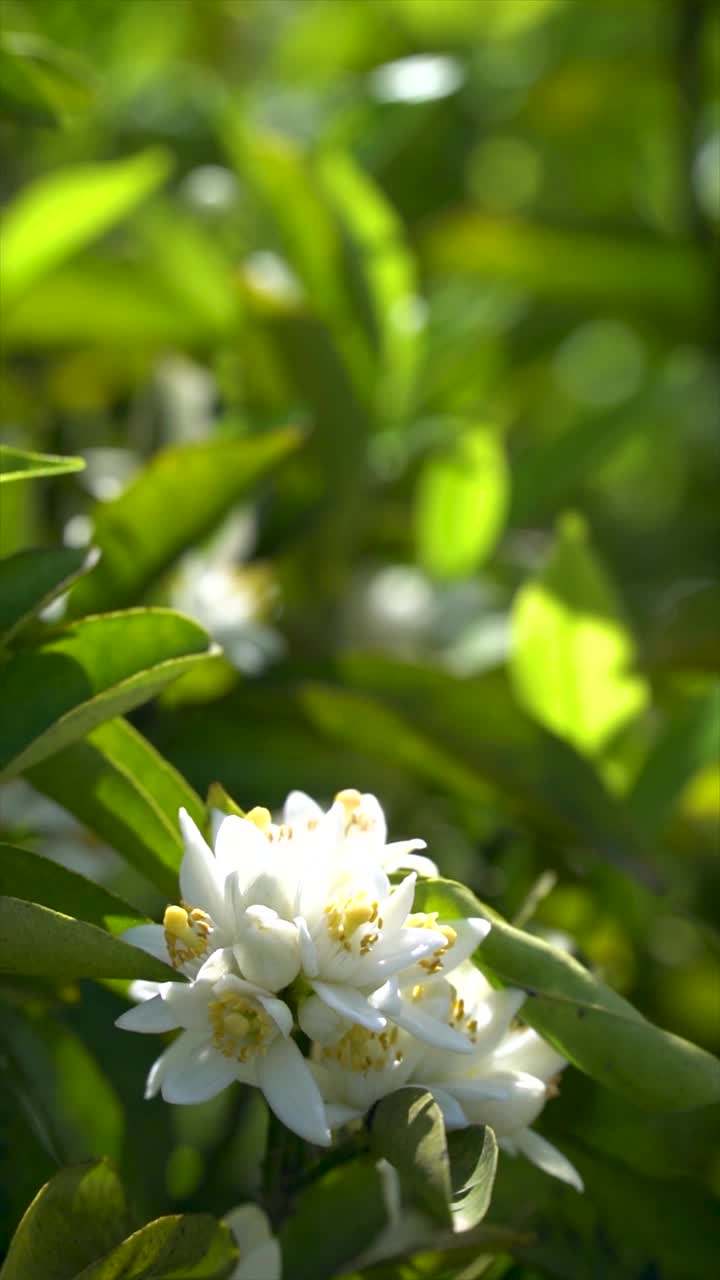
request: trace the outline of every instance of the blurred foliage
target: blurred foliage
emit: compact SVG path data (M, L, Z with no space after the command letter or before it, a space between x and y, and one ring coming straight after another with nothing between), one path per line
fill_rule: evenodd
M0 189L6 208L2 263L2 441L0 621L12 651L0 674L8 730L0 755L12 780L1 793L3 837L105 884L83 927L155 912L175 879L178 803L203 819L202 798L217 781L244 807L279 804L292 786L326 798L348 784L379 793L396 836L423 834L444 875L461 879L502 914L554 939L573 938L589 968L663 1028L720 1052L720 541L717 325L720 206L720 11L708 0L260 0L4 0L0 46ZM265 1115L244 1093L188 1110L143 1105L140 1086L154 1047L117 1043L109 1024L121 1006L112 986L62 985L73 958L54 981L4 976L0 1249L41 1184L63 1163L109 1155L119 1164L141 1214L219 1211L259 1191ZM462 1260L468 1276L676 1278L711 1274L720 1185L718 1109L652 1117L574 1072L542 1123L586 1176L585 1199L505 1157L490 1218L534 1241ZM59 948L70 888L37 859L49 944ZM438 1253L377 1275L457 1275L458 1262ZM305 1191L309 1228L285 1239L316 1277L321 1264L304 1254L319 1212ZM159 610L85 620L84 614L149 605ZM40 696L53 662L51 712ZM327 1175L343 1201L342 1171ZM85 1099L106 1099L97 1118Z

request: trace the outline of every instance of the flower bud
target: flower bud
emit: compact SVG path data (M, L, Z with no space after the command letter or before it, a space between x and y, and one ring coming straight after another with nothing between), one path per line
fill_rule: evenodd
M233 951L243 976L250 982L255 983L268 991L275 992L287 987L296 977L300 969L300 956L297 927L288 921L279 918L276 912L262 905L255 905L246 909L238 918L238 939L233 947Z

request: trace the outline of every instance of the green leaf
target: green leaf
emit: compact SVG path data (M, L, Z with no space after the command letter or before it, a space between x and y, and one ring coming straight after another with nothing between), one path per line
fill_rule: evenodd
M84 470L86 464L83 458L63 456L65 457L30 452L5 445L0 445L0 484L9 482L46 476L52 476Z
M720 1061L700 1048L650 1023L629 1003L571 957L541 939L513 927L493 911L481 904L465 886L445 879L418 881L415 901L417 910L436 910L443 919L480 915L492 921L492 930L475 955L475 963L496 983L525 989L528 995L521 1017L585 1073L639 1105L652 1109L672 1111L688 1110L720 1101Z
M115 1173L105 1160L62 1169L41 1189L26 1211L13 1238L2 1271L2 1280L73 1280L87 1265L121 1241L126 1231L127 1213L124 1191Z
M298 1197L292 1212L284 1221L279 1231L283 1260L283 1273L295 1280L330 1280L341 1266L359 1254L385 1225L386 1219L380 1176L373 1161L359 1159L337 1167L320 1178Z
M119 898L77 873L34 852L4 843L0 843L0 894L39 904L78 918L115 933L146 920L144 916Z
M0 112L36 124L56 124L76 112L87 108L92 102L91 78L86 70L71 53L34 33L7 31L0 35Z
M44 1011L36 1016L28 1016L6 1006L3 1010L3 1051L6 1056L8 1073L4 1086L10 1089L16 1104L25 1111L37 1135L56 1160L69 1163L105 1155L117 1160L121 1157L124 1137L124 1112L117 1095L83 1041L70 1029Z
M718 760L718 747L720 743L720 687L714 687L703 698L694 698L676 715L671 718L663 729L640 770L627 800L630 809L642 829L652 836L662 829L687 783L704 767Z
M318 165L318 176L350 239L358 259L370 313L374 345L377 349L376 394L376 413L381 422L391 426L403 420L409 408L419 357L419 328L413 311L419 306L417 272L401 221L381 190L346 151L334 148L321 154Z
M0 701L5 711L5 730L0 741L0 774L13 776L85 735L95 726L148 700L169 682L209 654L207 635L197 624L167 609L138 609L86 619L62 628L36 650L16 653L0 670Z
M97 561L97 553L83 548L60 547L40 550L25 550L0 560L0 645L5 645L16 632L48 603L67 588L75 578L91 569Z
M612 585L591 547L583 520L572 515L561 522L552 555L541 576L524 584L516 597L513 613L514 640L511 670L517 695L523 706L547 728L573 744L579 751L592 755L600 752L612 734L647 705L648 691L645 681L631 671L636 653Z
M167 569L182 551L212 530L233 505L245 496L255 483L283 459L299 443L299 433L289 428L250 437L217 438L208 443L180 446L159 452L118 499L97 508L94 540L103 555L96 569L71 592L70 607L74 614L125 605L143 593L158 575Z
M442 1113L430 1093L421 1088L407 1087L396 1091L382 1099L373 1111L370 1127L371 1148L376 1157L386 1159L396 1168L402 1189L408 1198L444 1228L452 1225L450 1203L452 1196L449 1155Z
M691 245L644 237L622 239L583 231L561 230L515 219L506 221L464 211L440 217L426 232L423 243L425 261L433 272L459 272L512 284L545 298L620 306L664 312L666 320L692 324L694 332L706 330L713 303L701 252Z
M451 1209L454 1232L463 1232L475 1227L482 1221L490 1205L498 1158L498 1149L493 1131L487 1127L470 1125L466 1128L448 1133L447 1139L452 1187Z
M125 216L165 180L170 168L167 152L151 149L126 159L66 168L39 178L17 196L5 214L3 256L0 278L5 307L9 309L31 286L72 254L100 235Z
M233 815L243 817L245 816L244 812L238 804L234 801L221 784L217 782L213 782L209 787L207 796L206 807L208 811L215 809L227 815Z
M108 844L167 896L177 895L177 875L183 852L183 845L178 823L178 810L183 806L201 829L205 821L205 811L201 800L175 769L125 720L117 718L96 728L83 740L75 743L27 770L26 775L34 787L63 806Z
M0 900L0 972L29 976L50 976L57 979L78 978L108 979L113 978L129 979L142 978L168 980L174 975L168 966L93 925L39 905L4 895Z
M504 524L509 496L509 475L503 449L497 433L490 428L478 427L464 431L449 450L430 456L425 463L419 477L415 501L415 525L419 561L429 573L439 578L451 578L469 575L486 559L493 549Z
M76 1280L224 1280L238 1254L228 1227L206 1214L187 1214L160 1218L144 1226L102 1258L91 1264L78 1274Z

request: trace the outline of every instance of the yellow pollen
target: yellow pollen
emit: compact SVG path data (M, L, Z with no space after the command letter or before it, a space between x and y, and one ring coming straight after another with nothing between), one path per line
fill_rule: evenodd
M442 935L445 939L444 945L437 949L428 957L418 963L431 974L439 972L443 967L442 958L455 943L457 939L457 932L451 925L437 925L438 912L434 911L429 913L415 913L408 916L405 922L405 927L429 929Z
M163 923L167 948L172 965L177 968L188 962L199 958L207 951L208 939L212 927L210 917L201 908L189 908L185 905L170 905L165 910Z
M351 938L364 925L378 921L378 902L368 902L363 894L353 898L332 901L323 909L328 921L328 929L332 939L340 943L347 950L351 950ZM378 940L380 935L376 931L366 933L360 941L360 953L367 953Z
M397 1028L393 1028L392 1032L374 1032L355 1024L335 1046L322 1050L326 1060L335 1062L341 1067L366 1074L371 1071L379 1072L402 1060L402 1052L396 1048L398 1036Z
M355 789L346 789L337 793L334 801L342 804L348 817L359 807L362 801L361 793Z
M267 832L272 824L272 817L270 812L267 808L256 806L245 815L247 820L251 822L262 832Z
M256 1055L265 1053L272 1033L272 1021L262 1005L242 995L230 992L221 996L207 1006L213 1034L213 1044L223 1056L243 1062Z

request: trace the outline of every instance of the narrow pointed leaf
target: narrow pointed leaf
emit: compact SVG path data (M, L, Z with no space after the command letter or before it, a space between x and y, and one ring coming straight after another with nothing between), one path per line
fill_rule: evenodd
M78 739L98 724L141 704L209 653L207 634L196 623L168 609L137 610L94 617L63 627L37 649L16 653L0 670L0 702L4 710L4 728L0 742L0 775L13 776Z
M476 964L497 984L524 988L528 994L521 1017L586 1074L648 1109L683 1111L720 1102L720 1060L696 1046L651 1024L628 1002L570 956L537 937L513 927L491 910L483 906L466 887L450 880L418 881L415 900L417 910L437 910L443 919L480 915L491 920L492 930L474 956Z
M32 902L78 918L114 933L120 933L126 928L145 921L146 917L106 889L74 871L39 854L10 844L0 843L0 894Z
M210 532L240 499L299 443L299 433L289 428L254 436L220 437L206 443L180 446L160 451L116 500L97 507L94 540L103 555L96 569L75 587L69 600L72 615L125 605L139 598L158 575L168 568L182 551Z
M1 896L0 901L0 972L28 976L50 976L57 979L84 978L107 979L111 978L130 979L141 978L167 980L172 979L173 971L167 966L94 925L39 905L9 896Z
M53 599L67 589L74 579L94 566L98 553L81 548L60 547L50 549L21 551L0 561L0 644L6 644L21 627L35 616Z
M6 445L0 445L0 484L47 476L51 476L80 471L85 468L85 460L78 457L49 455L31 452Z
M114 849L162 892L172 898L177 894L177 874L184 848L178 821L179 808L184 807L201 828L205 822L205 810L201 800L187 782L139 732L124 719L118 718L99 726L84 739L74 743L29 769L26 774L32 785L64 807Z

